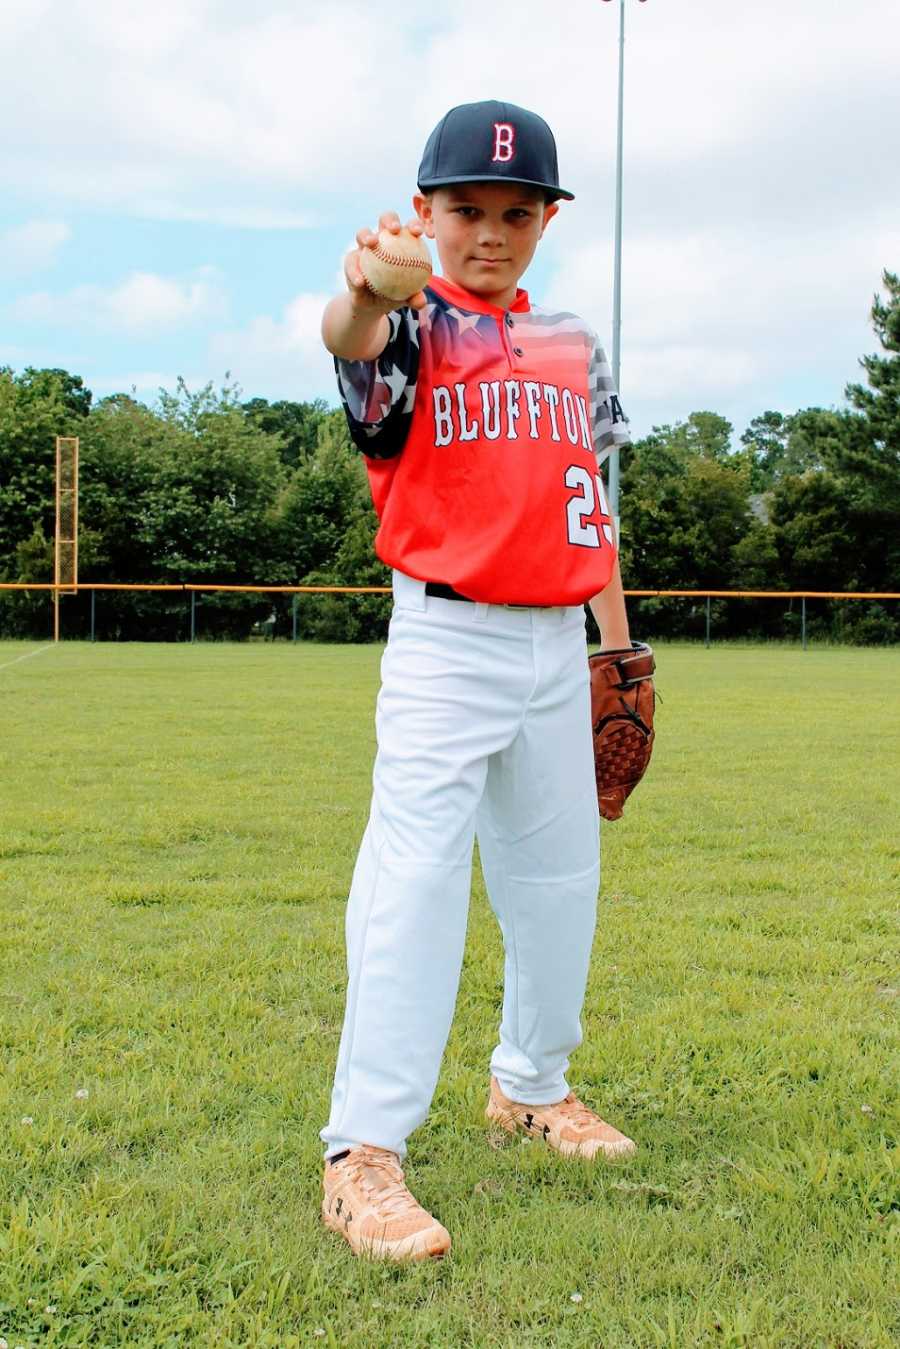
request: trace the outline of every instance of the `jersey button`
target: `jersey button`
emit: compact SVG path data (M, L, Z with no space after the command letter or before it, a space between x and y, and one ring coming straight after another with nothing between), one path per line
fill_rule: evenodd
M517 346L513 348L514 355L518 357L522 357L524 355L524 351L521 347Z
M511 329L514 325L514 321L511 314L507 313L505 317L506 324Z

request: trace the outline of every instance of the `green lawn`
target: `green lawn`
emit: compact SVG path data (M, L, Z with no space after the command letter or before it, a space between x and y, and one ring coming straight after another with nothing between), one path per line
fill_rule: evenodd
M457 1015L430 1121L412 1138L408 1170L416 1194L452 1230L453 1256L423 1269L361 1263L319 1225L320 1143L343 1007L343 905L368 806L380 649L251 644L178 646L0 643L0 882L3 964L0 985L0 1338L21 1346L504 1346L895 1346L898 1341L897 967L900 651L660 646L658 742L652 769L619 823L605 827L602 898L582 1046L573 1063L572 1085L641 1145L633 1162L594 1168L485 1131L482 1108L501 995L500 942L476 871L468 951Z

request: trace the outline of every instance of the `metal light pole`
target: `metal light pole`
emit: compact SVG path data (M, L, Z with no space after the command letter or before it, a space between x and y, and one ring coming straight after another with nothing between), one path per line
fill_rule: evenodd
M621 273L622 251L623 144L624 78L625 8L625 0L619 0L619 53L615 225L615 248L612 347L612 372L616 393L621 396L620 365L621 337ZM616 446L611 450L609 462L609 494L611 511L616 521L617 533L619 524L619 451Z

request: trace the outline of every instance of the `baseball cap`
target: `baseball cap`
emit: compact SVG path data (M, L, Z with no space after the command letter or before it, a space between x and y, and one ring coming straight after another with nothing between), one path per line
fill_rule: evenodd
M550 126L536 114L511 103L489 100L454 107L442 118L428 139L418 173L418 185L422 192L457 182L501 181L538 187L554 198L574 199L574 194L559 187L556 144Z

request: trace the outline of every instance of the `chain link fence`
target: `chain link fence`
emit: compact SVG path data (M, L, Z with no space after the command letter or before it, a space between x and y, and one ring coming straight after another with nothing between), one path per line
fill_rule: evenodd
M0 633L9 637L52 638L57 604L60 639L193 641L204 640L282 640L363 641L385 639L391 606L390 587L317 585L279 586L223 585L187 583L151 584L85 583L72 592L50 584L0 583ZM884 645L900 640L900 619L893 604L900 596L895 592L738 591L712 590L627 590L631 629L645 638L689 639L711 645L715 640L734 639L797 641L805 649L810 640Z

